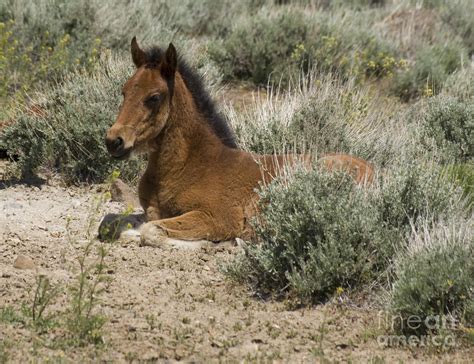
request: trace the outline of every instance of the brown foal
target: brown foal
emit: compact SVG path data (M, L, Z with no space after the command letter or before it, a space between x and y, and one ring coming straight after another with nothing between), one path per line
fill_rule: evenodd
M176 50L171 43L165 53L156 47L144 52L133 37L131 44L131 52L136 71L123 87L123 102L115 124L107 132L106 145L113 158L126 158L133 153L148 153L148 165L140 181L138 191L140 201L148 221L141 229L141 240L143 245L162 245L168 237L185 240L202 240L218 241L245 236L250 230L247 223L256 212L255 203L257 198L256 189L260 183L269 181L277 176L286 159L298 158L289 156L257 155L238 149L232 133L225 120L217 111L199 76L177 57ZM369 181L373 178L373 168L367 161L344 154L330 154L321 159L322 164L330 169L343 169L349 171L358 182Z

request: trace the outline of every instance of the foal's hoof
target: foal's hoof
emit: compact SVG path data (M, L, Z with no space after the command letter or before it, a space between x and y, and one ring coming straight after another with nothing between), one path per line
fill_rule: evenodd
M151 222L148 222L141 227L140 232L141 235L140 240L140 246L144 246L161 247L165 245L168 237L165 231Z

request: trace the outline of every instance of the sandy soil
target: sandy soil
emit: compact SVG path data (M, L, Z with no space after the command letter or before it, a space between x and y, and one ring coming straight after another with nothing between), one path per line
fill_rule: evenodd
M189 249L140 247L135 239L124 239L109 245L110 250L106 260L108 281L97 308L107 319L103 332L104 344L99 346L71 347L56 347L51 344L65 332L60 328L54 328L46 333L39 333L21 322L0 321L0 361L19 362L52 359L56 361L91 361L102 360L121 362L182 360L187 361L243 361L318 362L328 360L363 362L424 361L468 362L474 351L463 348L445 353L424 349L384 348L377 344L376 336L382 333L377 327L377 311L360 309L352 305L332 303L311 308L293 309L285 302L266 300L252 294L247 288L233 284L225 279L219 268L240 249L234 244L215 244ZM90 215L96 200L104 191L103 186L63 187L56 183L45 183L38 186L15 184L0 189L0 308L11 307L19 312L23 304L31 305L36 275L45 274L56 286L61 287L61 292L47 312L52 313L64 312L68 304L68 287L76 280L78 269L77 259L87 241L86 227L92 218L95 230L103 215L121 212L125 206L118 202L106 201L95 214ZM18 269L13 266L19 254L31 258L35 266L33 269ZM70 219L70 238L65 227Z

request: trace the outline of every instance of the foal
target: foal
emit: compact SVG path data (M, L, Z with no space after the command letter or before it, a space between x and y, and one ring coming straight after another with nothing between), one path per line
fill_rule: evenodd
M156 47L144 52L138 45L135 36L131 43L131 52L136 71L123 87L123 102L115 124L107 131L106 142L109 153L116 159L126 158L133 153L148 153L148 165L139 183L138 196L148 221L141 229L141 245L162 245L168 237L185 240L205 240L218 241L245 236L248 228L247 222L256 212L254 208L257 196L255 190L260 182L269 181L277 175L284 162L285 156L265 156L252 154L238 149L232 133L226 122L216 110L198 75L179 59L172 43L164 53ZM351 172L358 181L372 178L373 169L366 161L346 155L328 155L321 162L330 169L342 168Z

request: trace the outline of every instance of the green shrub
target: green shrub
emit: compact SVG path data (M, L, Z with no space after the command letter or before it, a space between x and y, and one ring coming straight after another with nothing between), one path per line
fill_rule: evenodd
M455 43L450 43L445 45L436 45L423 48L417 55L413 66L403 72L398 73L394 81L393 90L394 94L398 96L405 101L421 96L431 96L440 93L445 82L449 75L456 71L461 65L461 60L466 58L463 48Z
M169 17L168 23L183 33L189 35L204 35L225 36L229 31L234 19L240 16L246 16L253 11L258 10L265 2L265 0L244 0L237 2L230 0L214 1L216 0L205 0L201 1L185 0L180 0L180 6L176 6L176 0L167 0L162 2L162 6L156 12L156 16L163 17L163 12ZM155 2L151 1L152 5Z
M447 79L443 89L443 94L445 95L454 97L459 99L459 100L468 102L474 98L474 72L468 67L461 69L454 73Z
M287 11L271 12L264 8L253 16L240 20L225 41L212 44L209 50L211 56L222 68L224 74L227 79L238 78L236 79L251 80L257 84L266 84L270 75L273 81L279 82L281 77L285 77L285 68L290 65L293 54L306 38L308 30L308 26L303 13L300 11L287 9ZM300 65L304 60L299 60Z
M300 90L296 88L287 93L283 93L279 89L275 88L270 91L271 97L259 102L255 109L251 108L237 114L232 110L228 110L228 117L243 148L257 153L283 153L291 151L303 152L311 150L319 153L339 151L350 152L356 143L353 139L357 138L353 129L361 129L361 125L365 123L367 117L373 110L373 100L364 89L358 88L352 79L345 82L340 79L315 73L308 76L314 80Z
M22 8L20 3L0 5L0 67L2 71L0 81L0 96L9 96L14 94L18 91L28 91L41 82L49 82L56 81L76 68L91 70L97 60L101 45L101 41L96 37L91 29L94 23L94 14L88 2L42 1L40 5L24 4Z
M401 162L399 165L385 171L385 175L381 180L380 189L374 197L375 204L379 212L380 223L384 225L388 233L393 233L401 239L410 231L412 224L426 217L430 217L435 220L455 213L463 208L461 192L445 177L443 169L434 164L430 165L421 161Z
M470 56L474 53L474 25L472 21L472 15L474 12L474 2L467 0L451 0L445 2L445 5L441 11L441 17L443 21L449 25L454 33L460 36Z
M380 268L379 264L387 250L383 239L377 226L377 213L364 196L365 192L354 184L349 176L337 173L333 174L317 170L306 173L297 173L289 182L281 179L273 183L261 193L261 221L256 227L256 233L261 244L247 245L244 256L240 256L236 265L230 267L227 273L236 278L252 282L258 289L279 292L289 291L305 302L324 300L339 287L350 288L373 279Z
M398 160L422 157L427 152L419 142L419 113L389 99L381 98L356 82L354 78L345 81L341 79L318 73L311 73L308 78L312 80L309 84L300 89L296 87L285 93L276 88L270 89L268 98L257 98L254 104L238 112L229 107L227 111L227 116L237 136L240 146L246 150L259 153L286 153L291 152L319 154L323 153L342 152L353 154L363 158L369 159L379 166L389 166ZM406 122L413 119L412 123Z
M459 164L454 164L446 166L445 171L447 178L457 185L461 187L464 192L464 196L466 197L468 206L472 209L474 208L474 162Z
M90 181L102 181L116 168L123 168L125 179L136 178L141 163L137 160L118 163L112 160L105 149L104 138L107 129L112 125L119 108L121 86L130 74L131 70L129 63L110 58L103 61L93 76L85 74L74 74L62 85L56 88L48 88L40 98L39 106L43 111L43 115L33 115L27 112L20 116L16 122L3 131L1 138L9 153L19 157L17 164L23 176L33 172L38 166L46 166L61 173L69 182Z
M409 316L417 316L424 321L428 316L438 317L441 323L443 317L468 326L474 325L473 307L474 299L474 288L473 284L474 270L474 241L472 233L474 225L472 220L457 219L449 221L441 221L433 227L426 226L415 232L409 240L407 248L402 250L396 259L396 279L394 283L391 299L391 309L402 318L400 330L407 332L414 331L420 333L427 332L431 328L424 324L417 328L406 324ZM433 327L435 331L452 327Z
M392 275L392 261L395 254L405 243L405 238L415 224L429 217L435 222L462 210L461 194L450 182L443 178L439 169L433 166L409 164L387 170L377 186L359 187L346 175L318 170L297 173L294 177L278 179L261 191L261 215L255 226L256 240L260 243L247 245L243 254L226 268L226 273L232 278L252 284L257 290L290 294L305 302L324 300L339 288L352 289L379 279L383 281Z
M460 101L455 98L440 96L430 100L428 106L423 122L424 140L428 147L431 141L440 151L444 160L453 160L457 162L465 162L474 158L474 104L468 101L466 102Z
M212 43L209 50L213 59L221 66L226 79L237 79L250 80L256 84L265 84L269 81L286 86L291 81L295 82L310 69L315 68L324 73L336 73L345 77L353 76L359 79L372 78L379 78L392 75L402 64L395 56L392 47L376 35L365 23L360 21L361 16L354 12L354 18L348 22L348 17L344 12L340 12L330 19L319 13L310 15L300 8L287 6L274 9L262 8L257 14L239 18L232 29L229 36L220 42Z
M285 104L290 100L281 100L281 110L268 110L270 113L262 113L263 106L256 115L252 114L239 117L245 120L233 121L237 135L241 144L244 148L257 153L283 153L291 151L301 152L311 150L315 150L321 153L347 148L344 120L340 106L341 100L332 91L339 91L335 86L327 94L316 96L309 93L304 100L292 105ZM273 105L264 105L270 107Z

